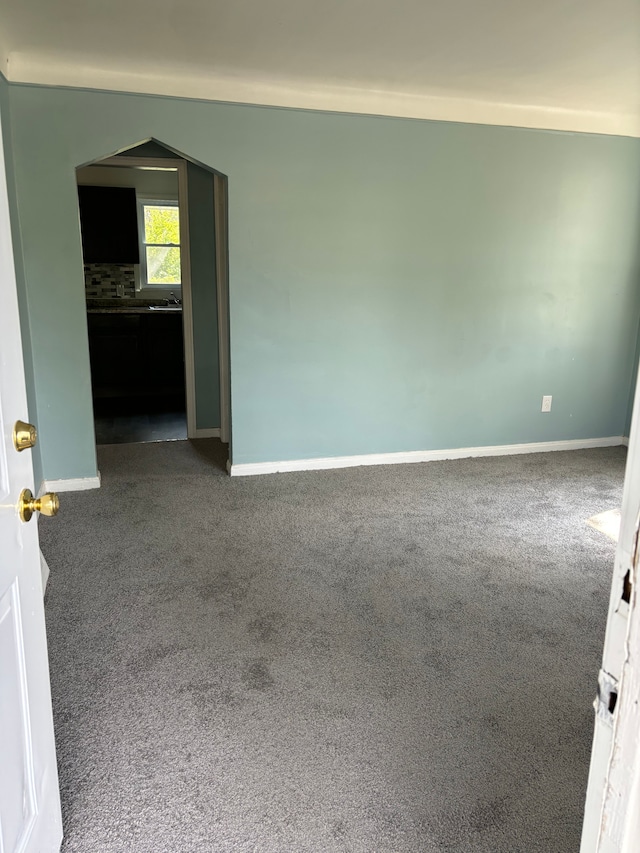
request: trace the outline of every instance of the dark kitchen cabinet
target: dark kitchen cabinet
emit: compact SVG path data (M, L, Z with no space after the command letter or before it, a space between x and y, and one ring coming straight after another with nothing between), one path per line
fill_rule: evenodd
M84 263L117 264L139 264L139 248L136 191L132 188L122 187L79 186L78 191Z
M136 414L154 411L175 411L184 409L185 384L182 321L182 313L168 314L150 311L145 313L88 313L88 325L92 385L95 414Z

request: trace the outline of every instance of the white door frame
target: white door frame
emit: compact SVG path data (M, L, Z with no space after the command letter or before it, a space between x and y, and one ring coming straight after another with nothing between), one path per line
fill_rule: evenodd
M228 224L227 201L227 179L218 173L214 173L214 211L216 254L216 272L218 319L220 406L220 437L222 442L229 443L231 434L230 421L230 376L229 353L229 304L228 281Z
M635 853L640 847L640 605L638 594L638 567L640 524L640 374L636 390L630 434L621 513L621 525L614 566L602 666L598 683L598 696L595 702L596 718L580 853Z

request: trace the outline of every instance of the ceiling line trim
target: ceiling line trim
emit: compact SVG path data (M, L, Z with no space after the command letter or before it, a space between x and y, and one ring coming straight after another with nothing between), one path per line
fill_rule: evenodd
M54 62L20 61L19 55L13 55L7 63L7 79L10 83L89 90L279 108L473 124L491 125L632 137L640 137L640 116L611 113L592 112L547 106L491 102L471 98L435 96L342 86L310 84L302 87L299 81L291 81L203 75L170 75L80 67L70 63Z

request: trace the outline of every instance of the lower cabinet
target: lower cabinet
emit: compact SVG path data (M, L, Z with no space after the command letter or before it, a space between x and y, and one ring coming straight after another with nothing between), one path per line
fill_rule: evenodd
M88 313L88 326L94 408L97 414L118 413L143 413L149 411L183 411L185 391L182 313L169 314L149 312L140 314L124 313Z

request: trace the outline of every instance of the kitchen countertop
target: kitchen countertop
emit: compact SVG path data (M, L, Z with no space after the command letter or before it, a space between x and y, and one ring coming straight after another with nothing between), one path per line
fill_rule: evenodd
M88 298L86 302L88 314L146 314L150 313L165 314L182 314L182 304L167 306L165 299L107 298Z
M182 314L182 306L178 306L174 308L164 309L155 309L148 306L138 306L130 307L125 306L121 307L109 307L87 308L87 314L154 314L163 315Z

